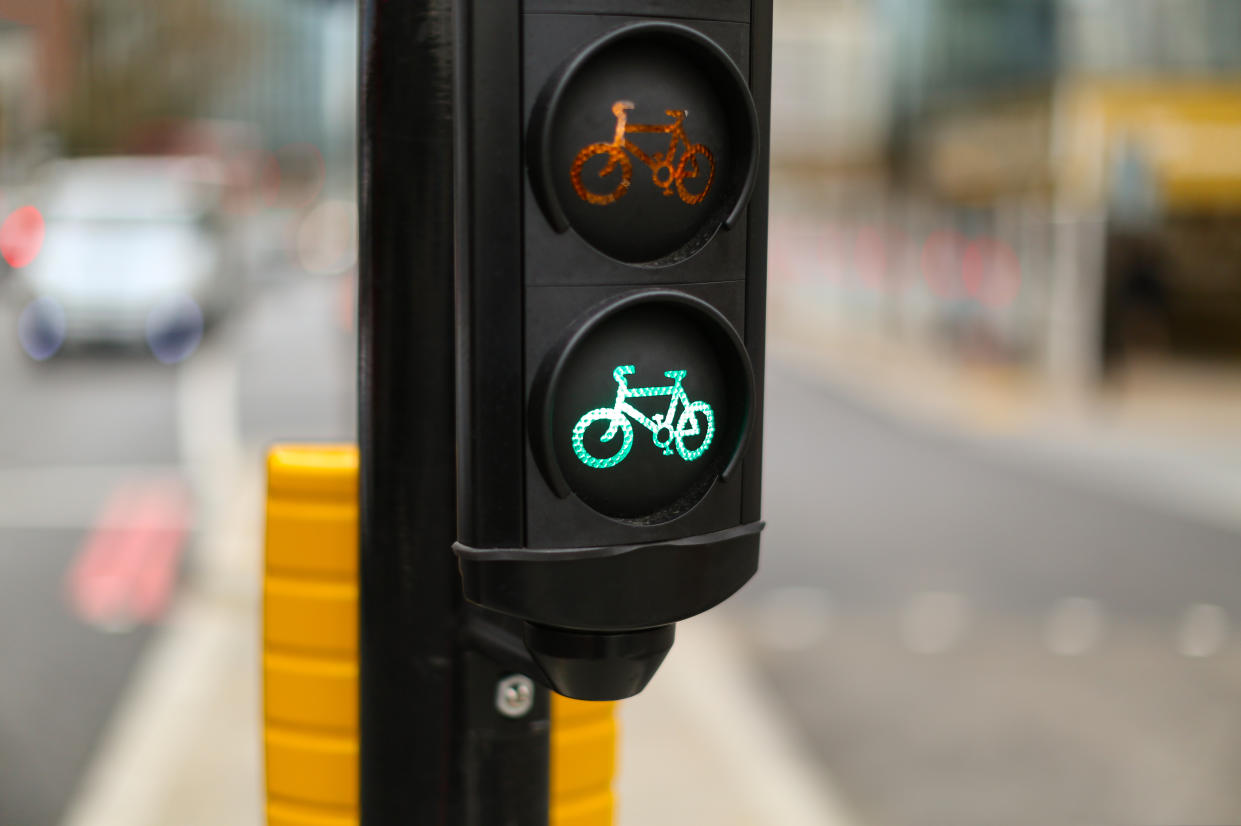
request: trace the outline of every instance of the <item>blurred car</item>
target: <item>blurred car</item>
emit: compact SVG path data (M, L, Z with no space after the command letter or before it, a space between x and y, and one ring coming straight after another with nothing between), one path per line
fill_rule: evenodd
M224 315L240 293L242 254L220 206L221 192L218 164L207 158L109 157L57 161L45 169L38 186L38 199L46 227L44 245L36 259L19 273L28 304L25 326L43 351L70 342L148 343L157 356L175 354L189 341L191 351L207 324Z

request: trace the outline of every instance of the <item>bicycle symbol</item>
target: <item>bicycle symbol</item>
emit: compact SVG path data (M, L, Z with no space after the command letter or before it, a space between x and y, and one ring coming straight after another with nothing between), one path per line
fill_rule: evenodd
M617 100L611 107L617 121L612 143L598 142L587 146L578 153L571 167L572 184L579 197L594 205L608 205L618 200L628 191L632 177L632 164L626 152L631 153L651 169L653 182L662 189L665 196L672 197L674 184L680 199L691 205L698 204L705 198L712 184L715 167L712 152L702 144L691 144L683 128L687 111L666 109L666 115L675 119L672 124L627 124L627 111L634 108L634 102ZM606 155L607 163L597 174L601 180L620 168L620 179L610 192L599 194L588 190L583 180L583 168L589 160ZM660 133L670 135L667 151L649 155L624 136L636 133ZM706 178L701 192L693 193L686 187L686 180ZM678 162L676 157L679 144L685 148Z
M615 368L612 375L618 386L615 406L595 409L583 415L573 428L572 445L575 453L586 466L598 469L613 467L624 460L632 448L634 429L627 416L632 418L652 432L654 444L663 450L664 456L673 455L673 446L684 461L691 462L703 455L712 441L715 429L714 414L710 405L701 401L690 402L682 386L686 370L665 371L664 375L673 380L673 385L639 388L628 388L625 376L635 373L634 365L623 365ZM609 458L597 458L587 450L583 443L586 432L596 422L607 422L607 429L598 439L604 443L612 441L619 431L623 437L620 448ZM672 396L667 412L650 418L631 405L628 398ZM702 441L694 450L686 446L686 439L702 434ZM676 418L678 403L684 407ZM700 415L706 426L700 425Z

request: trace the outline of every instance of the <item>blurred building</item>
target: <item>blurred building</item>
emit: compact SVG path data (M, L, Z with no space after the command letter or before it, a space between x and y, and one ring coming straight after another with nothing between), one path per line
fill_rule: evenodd
M7 160L16 157L10 127L18 119L26 132L51 131L68 153L126 152L150 143L150 134L178 121L221 120L251 124L271 150L293 143L310 144L324 154L345 153L351 148L356 15L354 3L315 0L79 0L0 0L0 105L4 110L0 132Z
M352 129L353 111L351 92L356 71L355 49L356 13L354 3L317 0L222 0L251 35L240 43L237 58L245 67L243 78L217 90L208 110L211 116L256 123L273 147L305 141L322 147L341 143Z
M1241 48L1241 3L1230 0L778 0L773 103L775 169L787 171L793 192L792 259L804 262L790 277L835 319L961 349L1034 365L1084 379L1138 351L1241 360ZM867 276L867 244L881 251L882 279ZM986 281L1011 283L997 291L977 290ZM929 268L950 269L953 285Z
M0 19L7 28L19 27L28 33L30 45L29 64L32 68L30 76L40 96L53 106L61 100L71 82L73 63L77 46L72 0L0 0ZM6 35L6 52L10 43Z
M891 131L892 106L893 42L872 4L853 0L780 0L775 21L773 75L773 152L781 164L825 170L874 169L882 162L885 144Z
M0 0L0 178L8 182L20 177L23 170L41 159L48 149L39 141L42 128L64 103L71 82L75 49L75 39L69 0Z

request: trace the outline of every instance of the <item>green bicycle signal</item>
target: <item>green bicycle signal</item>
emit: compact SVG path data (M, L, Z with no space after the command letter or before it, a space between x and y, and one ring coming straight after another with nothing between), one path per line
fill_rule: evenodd
M673 447L684 461L691 462L703 455L713 439L715 427L714 413L710 405L702 401L690 401L681 384L687 372L682 370L667 371L663 374L674 381L672 385L629 389L625 377L636 372L633 364L615 367L612 375L618 386L615 404L611 407L594 409L583 415L572 429L572 445L575 453L582 462L591 468L604 469L617 465L627 457L633 445L634 432L630 417L651 431L654 443L667 456L673 455ZM607 429L600 437L602 443L611 442L619 432L622 437L620 448L608 458L599 458L588 452L583 443L587 429L596 422L607 422ZM628 402L629 398L665 396L671 396L667 412L648 417ZM685 439L700 435L704 436L696 449L686 447ZM680 415L676 416L678 405L683 406Z

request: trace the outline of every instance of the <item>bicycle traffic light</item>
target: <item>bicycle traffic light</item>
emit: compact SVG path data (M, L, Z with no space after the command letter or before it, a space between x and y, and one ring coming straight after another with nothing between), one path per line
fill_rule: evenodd
M771 0L525 0L524 4L471 0L459 5L457 66L458 554L465 597L479 609L480 623L518 633L536 674L561 693L585 699L615 699L639 692L673 643L673 624L720 603L753 576L758 560L767 203L766 192Z

